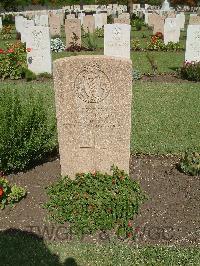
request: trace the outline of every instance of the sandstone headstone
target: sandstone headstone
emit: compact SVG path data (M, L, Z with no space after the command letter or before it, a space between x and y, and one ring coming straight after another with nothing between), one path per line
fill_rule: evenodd
M33 72L37 74L44 73L44 72L52 74L52 62L51 55L50 40L50 36L49 27L37 26L33 26L35 27L30 27L28 32L27 33L27 38L26 45L27 51L29 47L31 49L30 50L27 54L27 58L28 68Z
M66 48L70 47L72 44L73 43L79 46L81 46L81 21L78 19L66 19L65 21L65 25L66 43Z
M94 16L90 15L87 15L83 17L83 28L85 32L93 33L95 29L95 20Z
M130 57L130 36L131 26L126 24L108 24L104 26L104 55L111 56L127 58L129 59Z
M49 16L49 22L50 30L50 34L52 37L56 36L60 36L61 34L61 28L60 19L59 15L57 15L50 13Z
M157 34L155 33L160 32L163 34L164 34L164 21L165 21L164 17L160 16L156 16L158 17L156 18L153 30L153 34Z
M114 18L114 24L126 24L130 25L130 19L124 18Z
M110 168L113 164L119 166L119 168L129 172L130 145L131 121L132 85L132 65L131 60L122 59L104 56L76 56L56 60L54 64L54 80L56 107L57 124L61 170L62 176L69 175L73 180L76 173L100 171L110 173Z
M65 17L68 19L75 19L75 14L69 14Z
M126 19L130 19L130 14L128 13L121 13L118 18Z
M170 42L176 43L179 42L180 34L180 28L178 22L179 21L175 18L168 18L165 20L164 29L164 43L167 44Z
M189 24L192 25L199 25L200 23L200 16L190 16Z
M185 61L189 62L194 61L200 62L200 25L188 25L187 34L186 46Z

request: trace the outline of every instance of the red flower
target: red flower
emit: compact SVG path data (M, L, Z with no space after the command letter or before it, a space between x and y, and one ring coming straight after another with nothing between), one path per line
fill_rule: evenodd
M132 233L128 233L127 235L129 239L130 238L132 237Z
M132 224L130 220L128 223L128 227L132 227Z
M4 50L2 49L0 49L0 54L3 54L4 52Z
M13 53L15 51L13 49L9 49L8 51L7 49L7 53Z
M27 48L26 50L27 52L31 52L32 50L32 48Z
M0 187L0 197L2 197L4 193L3 189L4 188Z

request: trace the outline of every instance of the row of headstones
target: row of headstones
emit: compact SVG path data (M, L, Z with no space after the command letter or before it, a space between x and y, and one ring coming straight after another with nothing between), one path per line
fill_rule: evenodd
M37 74L46 72L48 73L52 73L52 63L50 41L50 31L49 27L39 26L30 26L26 33L26 38L27 58L28 68L32 71ZM130 59L130 36L131 26L126 24L106 24L104 27L104 55L119 57ZM80 23L73 26L75 27L67 27L67 33L72 39L74 31L81 36L81 32ZM73 19L78 21L78 19ZM72 19L68 21L73 21ZM68 37L68 42L70 40Z

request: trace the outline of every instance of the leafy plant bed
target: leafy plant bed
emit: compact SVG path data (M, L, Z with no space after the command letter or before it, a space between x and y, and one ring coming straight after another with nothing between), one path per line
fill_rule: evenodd
M134 239L127 239L131 243L141 245L153 245L157 244L164 245L172 245L183 246L198 245L200 239L199 232L200 206L199 207L200 193L199 191L200 181L199 177L187 175L178 171L175 165L179 162L180 158L171 156L132 156L130 167L130 175L135 180L139 181L143 189L149 197L148 201L143 205L139 214L132 222L132 226L135 231L134 235ZM26 188L27 192L27 197L18 203L14 209L5 208L5 210L0 211L0 230L11 228L21 229L26 231L33 232L47 240L65 241L63 240L71 241L76 239L74 235L65 234L65 229L68 230L68 223L60 226L46 221L47 216L47 212L42 206L48 200L44 188L59 180L60 170L59 160L58 159L39 166L27 172L8 176L10 182ZM112 242L113 236L112 230L111 231L99 232L93 235L87 235L80 242L97 243L103 243ZM127 242L123 237L118 239L121 242Z

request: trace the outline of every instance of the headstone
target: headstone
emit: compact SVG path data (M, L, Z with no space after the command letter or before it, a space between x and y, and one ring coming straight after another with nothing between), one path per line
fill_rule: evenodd
M61 28L60 19L59 15L57 15L50 13L49 16L49 22L50 30L50 34L52 37L56 36L60 36L61 34Z
M160 32L163 34L164 34L164 21L165 21L164 17L158 16L156 17L158 18L156 18L153 30L153 34L157 34L155 33Z
M121 13L118 18L126 19L130 19L130 14L128 13Z
M15 27L17 32L21 32L23 29L23 24L24 20L23 16L15 16Z
M83 17L83 28L86 33L93 33L95 29L95 20L94 16L90 15L87 15Z
M23 20L23 26L20 33L21 33L21 42L25 43L27 39L27 34L29 30L29 28L34 26L34 22L33 20L29 20L25 18Z
M170 42L176 43L179 42L180 34L180 28L178 22L179 21L175 18L168 18L165 20L164 29L164 43L167 44Z
M176 15L177 21L178 19L178 24L181 30L182 29L183 31L185 24L185 16L183 12L181 13Z
M68 57L56 60L54 64L54 80L57 122L58 137L61 169L61 174L64 176L68 175L73 180L76 173L92 172L97 171L110 173L110 168L113 164L129 173L130 145L131 123L132 87L132 65L131 60L122 59L104 56L80 56Z
M124 18L114 18L114 24L126 24L130 25L130 19Z
M2 17L0 17L0 31L1 31L3 26L2 25Z
M200 62L200 25L188 25L187 34L186 46L185 61L190 62L195 61Z
M150 27L154 27L155 23L156 23L156 19L158 15L155 13L152 13L148 14L148 24Z
M126 24L108 24L104 26L104 55L111 56L126 58L130 59L130 36L131 26Z
M189 23L191 25L199 25L200 23L200 16L190 16Z
M27 57L28 69L37 74L44 73L44 72L52 74L52 62L51 55L50 40L50 36L49 27L37 26L33 26L35 27L30 27L28 32L27 33L27 38L26 45L27 51L29 47L30 49L31 50L27 52Z
M75 19L75 14L69 14L65 17L68 19Z
M82 20L81 21L81 25L83 25L83 18L85 15L85 13L78 13L78 19Z
M103 23L103 18L101 13L99 14L95 14L93 15L95 19L95 29L98 29L96 28L101 29L102 28L104 24Z
M48 19L48 15L41 15L39 18L39 24L40 26L44 26L48 27L49 26Z
M67 48L71 46L73 42L77 44L75 45L81 46L81 21L78 19L66 19L65 21L65 25L66 43L66 48Z

